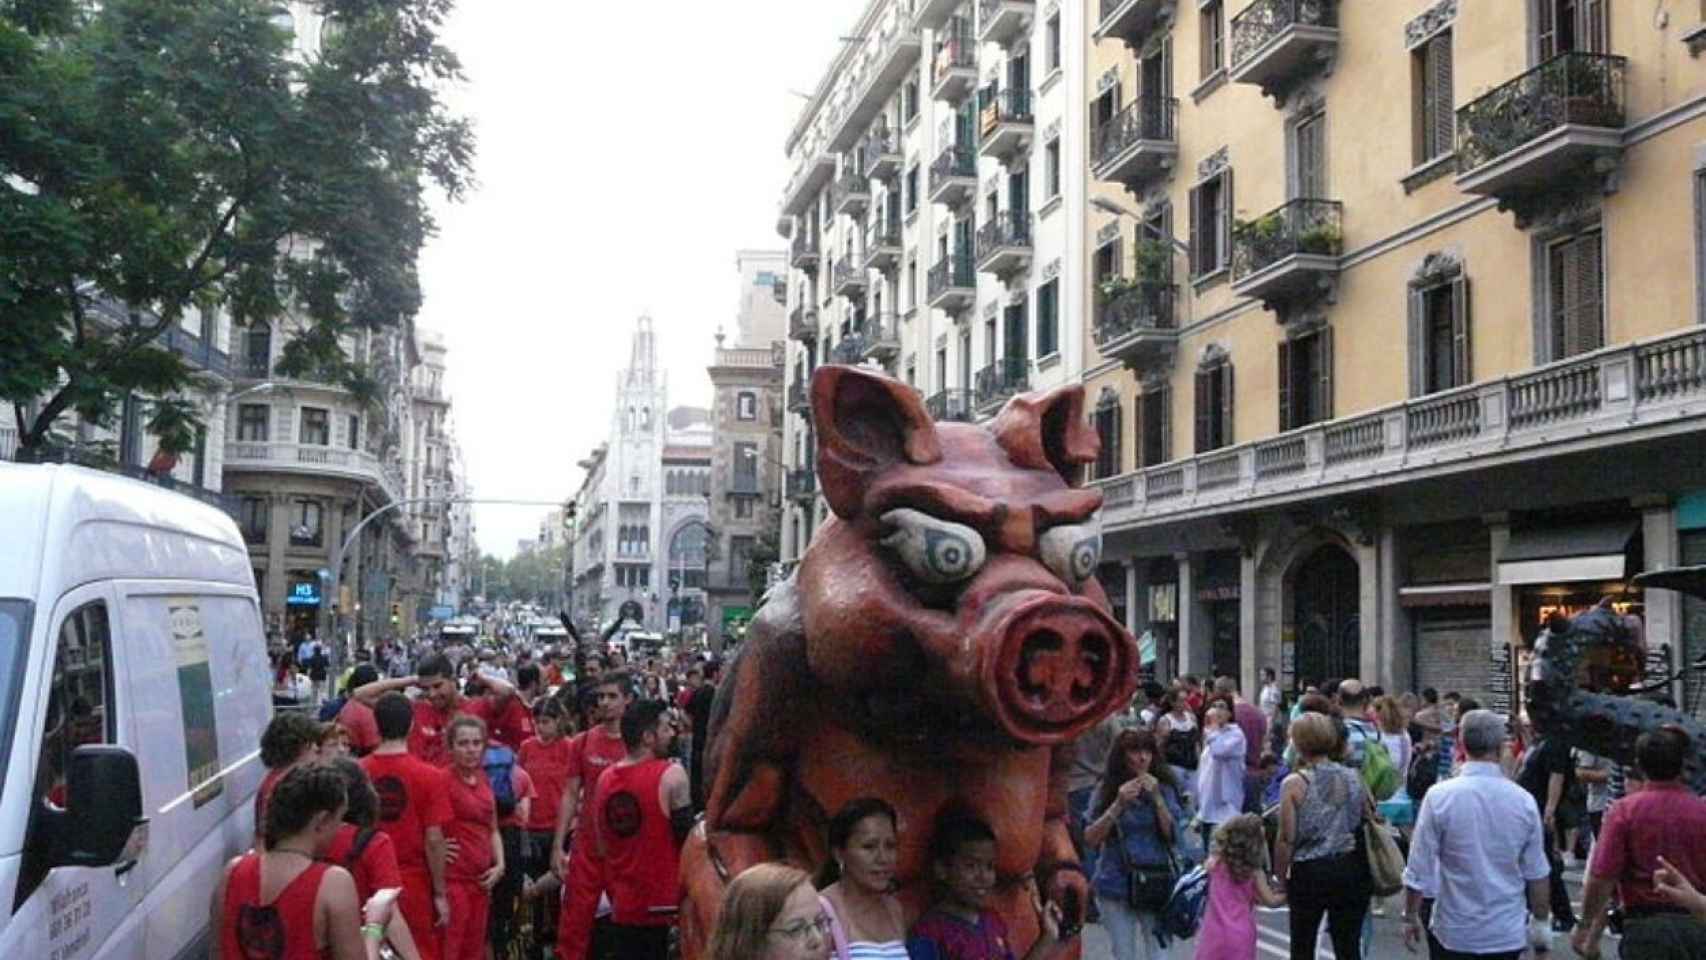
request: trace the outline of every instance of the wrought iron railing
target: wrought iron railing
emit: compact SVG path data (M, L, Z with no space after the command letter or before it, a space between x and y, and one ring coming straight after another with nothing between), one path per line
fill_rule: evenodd
M980 121L981 136L987 138L1004 124L1033 122L1030 90L1021 88L986 90L981 98Z
M1147 331L1171 331L1177 329L1176 308L1176 285L1156 282L1140 281L1109 297L1098 317L1094 330L1094 338L1100 348L1135 333Z
M884 212L874 218L866 236L867 260L871 251L878 247L897 248L902 245L901 223Z
M862 334L864 339L863 348L866 353L878 348L899 349L899 317L891 312L872 316L866 319Z
M861 204L869 197L869 179L861 168L850 164L847 170L842 173L832 188L832 205L838 208L848 197L856 197Z
M1457 109L1456 152L1459 172L1467 172L1560 126L1573 125L1620 129L1626 122L1627 61L1623 57L1574 51L1559 54Z
M1144 97L1129 103L1121 111L1095 131L1092 146L1093 164L1100 166L1116 158L1134 144L1143 141L1173 141L1175 137L1175 118L1178 102L1176 98Z
M831 349L831 361L838 364L858 365L863 359L867 341L865 333L861 330L853 330L844 335Z
M168 327L158 345L218 376L227 377L231 376L231 359L227 353L215 349L211 342L193 334L175 324Z
M862 263L856 264L851 256L836 263L833 275L834 288L838 290L845 286L863 287L866 281L866 272Z
M976 258L980 260L994 252L1008 248L1030 248L1032 244L1032 215L1027 211L1006 210L998 213L979 228L975 240Z
M802 230L791 240L791 256L795 258L806 257L816 257L820 255L819 239L817 235L808 230Z
M962 26L939 39L932 61L932 82L939 85L945 74L951 70L960 69L976 70L977 61L977 43L968 26Z
M975 274L970 256L961 252L949 255L947 259L940 261L931 267L926 277L927 297L933 298L944 291L954 288L975 288Z
M974 378L974 391L977 406L986 406L1027 389L1029 381L1029 360L1024 357L1003 357L977 371Z
M968 178L975 179L977 175L977 156L972 148L959 145L950 145L942 151L931 165L930 172L932 184L947 178Z
M801 468L788 471L786 479L786 495L790 498L801 498L815 496L817 489L814 471L809 468Z
M1342 204L1337 201L1299 197L1252 221L1238 223L1233 230L1233 274L1235 279L1242 279L1262 270L1286 257L1297 254L1338 255L1342 250Z
M978 11L978 24L985 24L994 17L1002 5L1011 0L979 0ZM1021 0L1028 6L1034 6L1034 0Z
M948 388L934 394L926 399L926 410L934 420L944 421L970 422L974 417L972 391L962 388Z
M862 161L860 165L863 170L873 170L884 157L892 157L899 153L896 136L892 130L883 127L874 130L863 140L859 151Z
M1337 28L1337 0L1257 0L1231 19L1230 27L1231 37L1231 64L1234 69L1285 31L1297 25Z

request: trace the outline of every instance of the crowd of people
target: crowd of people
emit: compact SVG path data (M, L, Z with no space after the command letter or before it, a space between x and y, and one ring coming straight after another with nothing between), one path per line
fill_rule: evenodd
M1398 914L1406 944L1437 959L1538 955L1567 933L1580 956L1595 957L1607 926L1620 935L1623 958L1706 956L1706 803L1679 783L1684 759L1696 746L1676 727L1644 735L1631 768L1562 744L1454 692L1393 695L1355 679L1329 680L1284 693L1269 669L1253 702L1231 677L1146 685L1133 703L1080 738L1067 782L1069 817L1093 897L1089 919L1105 928L1115 960L1144 960L1165 951L1175 886L1199 864L1207 882L1196 905L1191 950L1204 960L1253 960L1258 954L1257 907L1287 906L1291 956L1312 958L1324 937L1340 960L1369 956L1374 916ZM619 652L590 656L576 675L556 650L521 652L381 648L336 680L314 681L319 709L281 709L263 736L254 851L231 864L212 907L224 956L375 956L381 942L405 960L667 958L679 903L679 852L703 803L702 755L720 664L695 658L628 664ZM785 864L762 864L732 879L708 947L712 960L979 960L1012 957L1003 917L991 908L1000 840L986 823L959 810L926 827L934 905L911 923L895 894L899 823L890 804L875 796L851 802L827 824L828 867L814 877ZM1034 900L1040 936L1026 960L1050 958L1079 935L1057 904ZM1385 877L1371 852L1382 833L1409 851L1400 877ZM1562 878L1567 857L1587 863L1583 908L1578 918Z

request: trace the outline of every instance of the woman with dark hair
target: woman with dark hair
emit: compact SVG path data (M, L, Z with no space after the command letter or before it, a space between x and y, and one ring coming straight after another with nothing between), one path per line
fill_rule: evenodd
M1148 960L1156 914L1164 904L1163 885L1170 894L1171 845L1185 815L1175 772L1158 760L1158 739L1146 730L1130 729L1119 732L1108 755L1106 771L1086 814L1085 840L1088 846L1101 849L1091 881L1116 960ZM1147 899L1140 903L1132 903L1133 876ZM1143 883L1140 878L1152 878L1152 883Z
M1196 713L1192 710L1184 693L1176 689L1169 692L1164 700L1164 710L1156 723L1154 732L1159 756L1171 770L1174 783L1181 796L1194 800L1196 775L1202 744L1202 732Z
M402 882L393 842L388 834L377 829L378 797L365 771L357 761L346 756L323 763L344 777L347 801L342 824L322 859L351 871L359 898L364 902L380 889L401 888ZM417 960L421 955L402 912L397 910L385 930L386 939L403 960Z
M327 765L309 764L294 768L279 781L269 805L262 833L267 843L263 852L250 852L230 861L213 895L210 911L214 960L238 960L263 955L283 960L377 960L396 895L391 888L362 904L350 872L323 859L340 829L346 805L346 778Z
M823 907L830 920L837 960L850 960L855 954L862 960L908 960L905 944L906 925L903 907L894 892L898 818L893 806L878 798L868 797L849 801L830 821L827 833L831 857L818 876Z

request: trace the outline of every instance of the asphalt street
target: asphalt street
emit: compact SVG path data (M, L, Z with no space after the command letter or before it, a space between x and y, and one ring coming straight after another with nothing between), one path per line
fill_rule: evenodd
M1409 957L1427 957L1425 943L1415 955L1404 949L1402 931L1395 903L1385 916L1375 918L1373 947L1366 955L1369 960L1398 960ZM1289 957L1288 910L1282 908L1275 910L1258 910L1258 960L1278 960ZM1084 933L1083 960L1113 960L1106 932L1097 925L1090 925ZM1194 949L1194 942L1174 943L1165 954L1157 948L1151 950L1150 960L1192 960ZM1581 872L1579 867L1571 867L1565 874L1572 896L1579 909L1581 894ZM1567 937L1559 934L1552 957L1556 960L1574 960L1578 956L1570 946ZM1601 949L1602 960L1615 960L1618 956L1615 940L1607 935ZM1319 960L1333 960L1335 954L1325 942L1318 950Z

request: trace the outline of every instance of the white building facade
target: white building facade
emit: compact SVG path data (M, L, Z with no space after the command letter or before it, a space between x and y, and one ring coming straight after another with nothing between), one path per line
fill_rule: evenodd
M807 383L819 363L870 363L915 386L937 419L985 419L1016 393L1078 381L1082 358L1084 179L1081 160L1086 154L1084 5L1026 0L873 0L849 34L854 37L817 87L786 144L794 172L783 193L777 229L789 238L787 411L784 446L789 466L782 560L796 559L828 512L816 489Z

